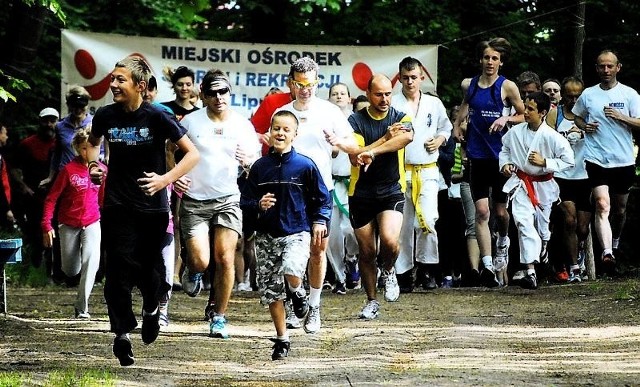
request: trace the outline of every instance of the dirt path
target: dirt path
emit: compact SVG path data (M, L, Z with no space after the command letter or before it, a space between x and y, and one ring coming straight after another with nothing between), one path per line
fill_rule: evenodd
M254 293L234 294L228 316L232 338L228 340L208 339L208 325L201 320L205 296L193 299L181 294L175 294L170 310L171 323L152 346L144 346L137 332L132 335L136 360L132 367L121 368L111 353L112 336L108 331L108 320L101 296L102 288L96 288L92 297L92 321L86 322L70 319L75 290L51 287L43 289L9 288L8 303L9 316L0 317L0 371L19 371L35 380L44 380L50 371L72 369L107 369L121 386L284 385L495 385L515 384L540 385L637 385L640 378L640 316L637 303L639 280L589 282L577 285L545 286L536 291L526 291L514 287L498 290L470 288L403 294L397 303L382 302L381 317L375 321L360 321L356 317L366 298L361 290L337 297L329 292L323 295L323 329L318 335L308 335L300 330L291 331L292 349L288 360L273 363L270 358L273 329L266 310L261 307Z

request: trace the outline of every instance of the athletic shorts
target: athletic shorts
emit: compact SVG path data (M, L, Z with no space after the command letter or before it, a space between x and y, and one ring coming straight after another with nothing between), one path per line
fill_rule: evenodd
M470 159L470 185L472 196L474 202L491 196L493 203L507 203L507 193L504 193L502 190L508 178L499 172L499 164L498 160L492 159Z
M609 187L609 193L624 195L629 193L635 178L635 166L631 165L622 167L604 168L594 163L585 160L585 162L589 183L592 189L593 188L604 185Z
M286 283L284 275L291 275L302 279L305 274L310 254L310 232L301 232L283 237L273 237L268 234L256 233L255 239L256 255L256 279L262 304L267 305L286 298Z
M239 204L239 195L232 195L210 200L197 200L184 195L181 201L180 214L180 223L182 235L186 239L190 239L198 235L208 235L210 227L219 226L227 228L236 231L241 237L242 233L242 213Z
M353 228L356 229L360 228L366 225L376 218L378 214L388 210L395 211L402 213L404 209L405 197L402 192L385 197L377 198L349 197L349 203L350 221Z
M562 202L571 202L575 203L577 211L592 212L591 197L591 188L588 179L564 179L555 177L555 179L560 189L560 198Z

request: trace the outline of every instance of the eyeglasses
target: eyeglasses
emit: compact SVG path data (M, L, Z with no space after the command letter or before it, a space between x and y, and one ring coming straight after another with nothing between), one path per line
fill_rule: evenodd
M213 90L206 90L204 93L205 97L220 97L230 92L230 89L228 88L221 88L223 89Z
M319 81L317 80L306 83L301 82L293 80L291 80L291 82L294 87L299 90L306 89L310 89L318 85Z

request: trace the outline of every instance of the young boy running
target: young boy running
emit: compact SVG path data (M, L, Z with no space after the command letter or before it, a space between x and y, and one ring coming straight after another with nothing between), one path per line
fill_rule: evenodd
M550 97L542 92L535 92L526 97L524 104L525 108L524 118L525 122L515 126L502 137L503 145L499 155L500 171L509 178L503 189L512 205L512 215L518 230L520 250L520 262L526 266L526 276L520 281L523 288L536 289L538 285L534 265L540 262L546 254L546 245L550 238L549 221L552 204L559 200L559 188L553 177L553 173L574 167L574 154L568 141L560 134L545 123L544 119L550 108Z
M274 341L272 360L278 360L287 357L290 347L290 341L286 326L284 301L288 292L294 294L300 291L310 254L309 246L319 246L327 235L327 224L330 219L332 203L331 197L316 165L310 158L299 154L292 148L292 143L297 133L298 121L293 112L282 110L275 113L272 119L270 133L272 146L268 154L254 163L242 192L240 206L256 230L256 261L257 281L261 297L261 303L269 306L270 315L276 329L277 337Z

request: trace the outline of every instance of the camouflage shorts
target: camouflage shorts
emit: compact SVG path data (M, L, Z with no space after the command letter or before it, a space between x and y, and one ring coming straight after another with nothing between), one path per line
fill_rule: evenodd
M310 232L302 232L284 237L273 237L267 234L257 233L255 238L256 254L256 277L262 304L267 305L279 300L284 300L286 296L285 274L303 278L306 270L310 252Z

